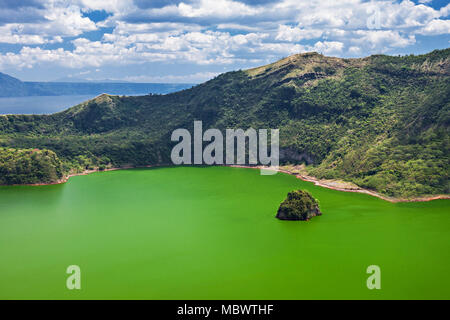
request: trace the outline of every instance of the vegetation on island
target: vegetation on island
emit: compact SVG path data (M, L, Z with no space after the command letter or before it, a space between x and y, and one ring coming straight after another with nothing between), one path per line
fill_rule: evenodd
M16 115L0 116L0 146L21 149L39 148L53 151L63 164L64 173L109 166L135 166L170 163L170 152L173 145L169 136L175 128L193 129L193 120L203 120L203 129L216 128L223 130L227 128L280 128L281 163L299 164L305 162L307 173L318 178L345 180L389 196L410 197L450 193L449 172L450 141L449 136L450 110L450 48L422 55L394 56L376 55L359 59L344 59L324 56L316 53L294 55L269 65L244 71L228 72L193 88L166 95L151 95L136 97L124 97L103 95L62 112L50 115Z
M311 219L312 217L322 215L320 210L318 201L308 192L303 190L294 190L296 191L289 192L286 199L281 203L277 213L276 218L283 220L297 220L306 221Z

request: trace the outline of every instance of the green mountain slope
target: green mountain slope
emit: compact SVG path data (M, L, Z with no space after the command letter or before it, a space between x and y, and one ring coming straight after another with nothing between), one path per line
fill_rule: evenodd
M66 171L95 167L170 163L170 135L175 128L192 129L194 120L203 120L203 128L279 128L282 160L294 163L306 162L309 173L320 178L340 178L391 196L411 197L420 195L450 193L448 177L449 170L450 74L450 49L437 50L425 55L397 57L378 55L360 59L343 59L323 56L316 53L299 54L259 68L222 74L214 79L190 89L171 94L136 97L123 97L103 95L62 112L51 115L29 116L0 116L0 146L19 148L37 148L54 150L63 163Z

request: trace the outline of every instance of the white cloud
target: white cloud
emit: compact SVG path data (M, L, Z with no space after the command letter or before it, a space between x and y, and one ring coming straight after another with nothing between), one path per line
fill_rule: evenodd
M351 46L348 50L349 53L353 55L359 55L361 52L362 51L360 47L356 46Z
M392 48L405 47L414 44L416 40L415 39L414 35L402 36L398 31L386 30L359 30L355 31L355 35L359 36L359 38L355 38L352 42L375 49L379 50L379 52L385 52L387 49Z
M56 1L47 3L45 9L42 9L42 17L44 20L40 22L22 23L11 23L0 26L0 43L33 44L58 43L63 41L63 37L74 36L78 36L88 31L92 31L97 29L96 24L87 17L83 17L79 7L73 5L64 7L60 7L60 2Z
M76 3L84 10L105 10L109 12L117 13L121 13L133 10L137 10L136 6L134 5L133 0L94 0L96 1L88 0L79 0L77 1L72 1L72 3ZM60 4L65 2L64 1L59 1Z
M317 51L323 54L329 55L332 54L341 53L345 45L341 42L335 41L323 41L325 42L318 41L314 46L314 51Z
M220 29L231 30L251 31L259 31L259 29L257 27L244 25L235 23L223 23L217 25L217 29L222 30Z
M242 3L237 1L227 0L201 0L194 5L187 4L182 2L176 7L180 15L184 17L194 18L195 17L232 17L257 15L262 11L257 8L251 7Z
M50 4L44 17L49 21L39 25L39 32L49 35L72 36L77 36L87 31L92 31L97 29L95 23L88 18L82 16L80 8L76 6L62 7L58 7Z
M128 76L123 80L134 82L140 82L163 83L198 83L206 81L212 79L220 73L212 72L200 72L192 74L184 75L175 75L153 76L142 75L140 76Z
M418 33L425 35L433 35L446 34L450 34L450 20L445 20L435 19L431 21L430 21L426 26L418 31Z
M423 1L419 4L409 0L396 1L392 0L369 1L359 0L314 0L310 1L284 0L269 2L262 5L249 5L237 0L199 0L172 2L151 8L152 2L146 3L141 9L130 0L100 0L96 1L80 0L50 0L44 2L40 12L46 20L27 23L11 23L0 26L0 43L24 44L23 49L16 53L0 52L0 66L29 67L38 64L56 65L74 68L87 67L98 68L105 65L122 65L161 62L186 63L202 65L216 65L274 60L283 56L308 51L318 51L325 54L341 56L358 56L382 52L387 53L394 52L399 48L406 48L416 43L415 34L427 35L450 34L449 20L444 19L450 13L450 4L438 10L427 5L430 1ZM93 10L104 10L111 14L106 20L95 23L83 14ZM90 41L85 33L104 27L113 28L98 41ZM369 29L367 22L376 13L380 29ZM62 43L60 49L46 49L42 45L50 43ZM70 40L74 48L66 45Z
M18 54L0 55L0 66L12 63L19 67L28 67L34 64L46 62L51 62L65 67L78 68L85 66L98 67L105 65L121 65L163 61L189 62L196 64L229 64L240 60L234 56L243 51L250 55L256 51L254 47L262 49L263 45L261 41L265 36L264 34L231 35L227 33L208 31L204 33L192 32L177 36L163 37L159 38L153 36L136 34L128 36L107 35L105 40L111 40L111 42L105 41L91 41L85 38L78 38L72 41L75 49L71 51L61 49L49 50L38 48L24 47ZM135 40L143 41L138 43L132 42Z
M21 44L43 44L47 42L45 38L39 35L34 34L21 34L22 25L18 24L8 24L0 27L0 43Z
M385 2L379 5L381 12L381 17L382 27L393 29L401 29L421 26L441 14L436 10L428 6L421 4L417 5L413 2L409 0L403 0L400 4Z
M448 4L444 7L442 7L439 11L441 17L447 17L450 13L450 3Z
M173 35L182 34L188 32L204 30L205 28L195 24L180 23L174 22L162 22L140 23L129 23L122 21L117 21L113 33L116 34L125 35L137 33L138 34L153 34L155 33L169 35Z
M277 34L275 38L277 40L292 42L297 42L306 39L318 38L323 35L323 31L316 29L302 29L298 27L292 27L284 25L280 25Z

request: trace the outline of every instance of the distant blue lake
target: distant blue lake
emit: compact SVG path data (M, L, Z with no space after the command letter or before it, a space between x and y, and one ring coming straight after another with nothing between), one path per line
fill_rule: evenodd
M0 114L49 114L61 111L85 101L93 98L98 95L69 95L65 96L38 96L16 97L0 97Z
M94 97L91 95L75 95L71 96L40 96L18 97L12 97L0 98L0 114L49 114L61 111Z
M49 114L61 111L85 101L93 98L103 93L108 93L114 95L124 95L131 96L146 95L150 93L157 94L166 94L190 88L195 85L191 84L175 83L95 83L46 82L22 82L24 90L15 92L4 92L0 98L0 114Z

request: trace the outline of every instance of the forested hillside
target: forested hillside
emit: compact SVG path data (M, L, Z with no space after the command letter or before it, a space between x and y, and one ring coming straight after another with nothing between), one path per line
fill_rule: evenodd
M293 163L306 162L308 173L320 178L340 178L391 196L410 197L429 194L448 194L450 190L449 180L450 64L450 49L434 51L426 55L397 57L378 55L360 59L345 59L326 57L316 53L298 54L260 68L226 73L196 87L171 94L135 97L101 96L60 113L51 115L29 116L0 116L0 145L6 147L48 149L54 151L64 164L65 171L97 167L170 163L170 134L176 128L192 128L194 120L203 120L203 128L279 128L283 160Z
M0 184L27 184L50 183L55 182L63 178L63 165L54 152L48 150L28 149L21 149L21 150L6 148L0 148Z

